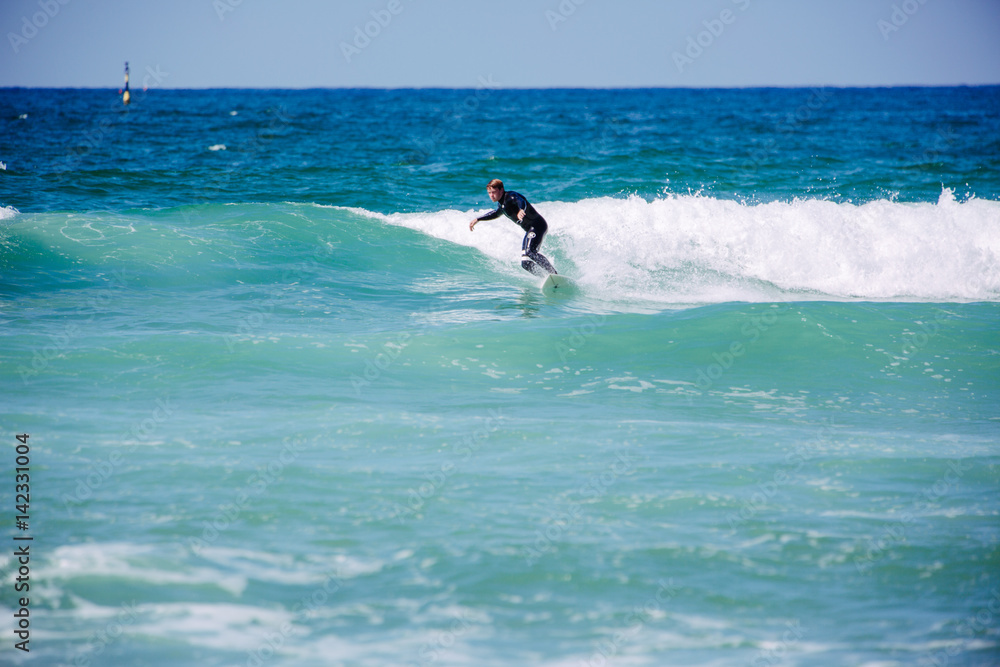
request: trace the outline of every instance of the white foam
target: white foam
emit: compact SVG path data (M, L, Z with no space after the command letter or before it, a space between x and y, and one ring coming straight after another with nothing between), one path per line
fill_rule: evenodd
M222 572L235 572L247 580L256 580L285 585L320 585L333 576L344 578L377 572L381 569L381 562L363 562L341 555L326 559L316 564L297 561L290 555L277 555L253 550L211 546L199 549L197 556L212 563Z
M0 220L4 220L11 219L18 215L19 211L13 207L8 206L6 207L0 207Z
M536 205L551 225L542 250L593 297L664 304L817 299L854 300L960 301L1000 300L1000 202L974 199L959 203L946 188L936 203L902 203L886 200L857 204L812 200L750 204L695 195L674 196L648 201L634 195L625 199L607 197L576 202L541 202ZM474 247L517 274L522 232L505 218L479 223L471 233L467 223L483 211L449 211L384 215L351 208L355 212L420 231L462 245Z
M129 632L150 637L157 637L220 650L254 650L272 645L278 640L282 643L306 632L292 623L293 614L279 609L266 609L247 605L220 603L211 604L199 603L158 603L138 605L137 610L142 619ZM270 644L266 643L269 635L272 639Z
M225 144L216 144L211 146L210 147L209 145L208 150L213 151L223 151L227 150L227 148Z
M80 577L93 577L97 576L121 579L128 579L146 584L171 586L186 585L216 586L234 595L240 595L248 583L245 576L221 574L218 570L204 567L185 567L181 570L173 568L173 561L168 559L161 548L150 545L139 545L123 543L88 544L60 546L53 551L51 563L40 568L40 579L54 581L63 581Z

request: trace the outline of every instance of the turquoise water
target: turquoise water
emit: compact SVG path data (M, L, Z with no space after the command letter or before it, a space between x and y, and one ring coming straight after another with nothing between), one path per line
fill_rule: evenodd
M691 91L481 90L452 91L147 91L123 108L112 91L0 90L0 371L8 547L0 558L4 628L0 663L47 665L992 665L1000 662L1000 94L997 88ZM547 297L518 265L521 232L504 218L468 229L468 221L491 208L484 184L495 176L528 197L551 224L542 249L575 284L571 292ZM30 541L30 654L15 649L18 610L16 536ZM30 434L30 521L26 530L15 528L16 434Z

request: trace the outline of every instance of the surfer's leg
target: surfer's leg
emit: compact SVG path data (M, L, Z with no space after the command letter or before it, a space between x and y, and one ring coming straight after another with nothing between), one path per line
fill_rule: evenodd
M546 273L555 273L555 269L551 269L552 266L546 258L538 252L538 244L541 243L541 238L546 233L536 234L534 229L530 229L524 236L524 241L521 242L521 268L533 275L544 278Z
M535 275L542 277L548 273L553 274L558 273L548 259L538 251L547 229L543 229L537 234L533 228L525 236L522 246L522 267Z
M538 277L544 277L546 274L539 265L530 260L527 256L522 256L521 267Z
M528 256L547 273L552 274L557 274L556 270L549 260L543 255L540 253L536 252Z
M546 275L542 268L537 264L527 255L522 255L521 260L521 264L522 268L536 276L543 277Z
M539 270L528 254L529 245L534 236L533 230L526 233L522 242L522 250L521 265L523 269L535 275L540 275Z

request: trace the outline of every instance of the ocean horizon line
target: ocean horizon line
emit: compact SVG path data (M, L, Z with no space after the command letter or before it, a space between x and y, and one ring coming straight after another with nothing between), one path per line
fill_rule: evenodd
M824 84L725 86L512 86L501 86L489 87L493 90L547 91L630 91L653 90L702 91L781 90L835 89L840 90L934 89L989 88L1000 88L1000 82L994 83L925 84L882 84L860 85ZM281 91L356 90L389 91L480 90L485 86L448 86L431 85L427 86L313 86L291 87L243 86L204 86L182 87L157 86L148 88L147 92L151 90L169 91L217 91L221 90L242 91ZM121 87L105 86L39 86L3 85L0 90L43 90L48 91L71 90L101 90L118 91Z

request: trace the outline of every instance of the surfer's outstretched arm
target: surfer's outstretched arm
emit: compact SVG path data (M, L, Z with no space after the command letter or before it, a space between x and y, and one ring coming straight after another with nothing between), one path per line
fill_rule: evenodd
M485 215L479 217L470 222L470 231L474 231L474 228L477 223L481 221L494 219L498 217L503 213L502 205L495 210Z

